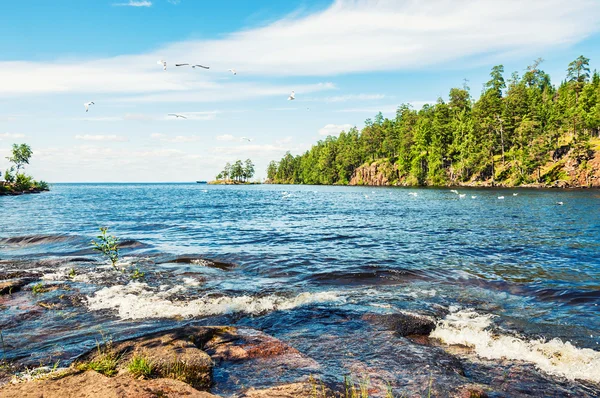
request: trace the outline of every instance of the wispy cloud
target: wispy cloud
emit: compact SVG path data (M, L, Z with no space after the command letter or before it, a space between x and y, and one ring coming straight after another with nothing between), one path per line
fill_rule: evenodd
M119 6L138 7L149 7L153 6L151 1L143 0L138 1L134 0L129 0L129 2L123 3L114 3L113 6Z
M386 96L383 94L348 94L350 95L334 96L327 97L321 98L315 98L314 101L321 101L329 103L345 102L350 101L368 101L384 99Z
M24 134L16 133L0 133L0 140L7 139L13 139L20 138L24 138L25 136Z
M350 124L327 124L322 128L318 131L320 135L326 136L335 135L339 135L341 131L347 131L349 130L354 126Z
M381 111L384 114L395 114L397 110L399 104L386 104L379 106L361 107L357 107L341 109L335 111L335 112L350 113L367 113L373 115ZM429 104L434 104L438 101L411 101L407 102L412 108L416 110L420 110L424 105Z
M129 140L125 137L116 135L91 135L88 134L84 135L75 135L75 140L92 141L116 142L125 142Z
M151 134L151 138L157 139L163 142L178 143L187 143L200 141L201 137L193 135L187 136L180 135L172 136L165 134L157 133L153 133L155 134Z
M219 135L214 138L218 141L234 141L238 140L237 138L230 134L225 134L223 135Z

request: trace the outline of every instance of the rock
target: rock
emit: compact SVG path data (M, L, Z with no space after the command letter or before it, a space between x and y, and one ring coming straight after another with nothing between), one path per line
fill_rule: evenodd
M373 324L380 325L387 329L392 330L404 337L409 336L429 335L435 327L435 320L432 318L427 316L407 313L397 313L395 314L365 314L362 319Z
M242 394L240 398L290 398L309 397L313 397L313 385L309 383L294 383L286 385L278 386L262 390L257 390L252 388ZM319 393L322 391L320 386L317 386ZM327 390L329 396L329 390Z
M135 355L145 357L153 366L153 377L168 378L184 382L198 389L208 389L212 382L212 371L213 363L211 358L194 344L194 334L199 333L203 336L207 333L204 327L197 330L190 328L184 328L173 332L166 332L156 335L138 338L110 345L103 349L113 351L120 358L118 366L119 373L126 373L128 364ZM84 359L87 361L93 360L104 353L102 349L100 352L94 351Z
M489 396L486 392L481 386L475 385L465 385L459 389L453 397L456 398L486 398Z
M42 380L9 385L0 388L0 398L12 397L27 398L147 398L166 397L173 398L177 397L200 398L218 398L218 396L205 392L199 391L180 381L162 378L146 380L135 380L125 374L110 378L93 371L88 371L83 373L68 376L57 380Z
M29 278L20 278L18 279L7 280L0 282L0 295L11 294L21 290L22 287L26 285L33 280Z

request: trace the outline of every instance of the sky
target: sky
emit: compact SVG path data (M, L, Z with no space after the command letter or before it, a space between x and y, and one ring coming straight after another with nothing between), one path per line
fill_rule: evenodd
M355 126L360 127L378 112L392 118L398 105L409 102L414 108L446 98L451 87L462 87L465 78L473 96L478 97L493 65L504 64L507 79L514 70L520 73L537 58L544 58L543 68L557 84L565 78L568 63L583 54L591 59L591 67L600 69L600 0L286 0L230 0L223 2L184 0L0 0L0 157L0 171L9 167L7 159L12 143L29 143L34 153L26 172L48 182L182 182L213 179L226 163L251 158L256 165L256 178L265 178L267 163L281 158L287 151L299 155L319 140ZM175 63L199 63L211 69L175 67ZM287 100L292 90L297 94L294 101ZM83 103L94 101L86 113ZM184 115L187 119L171 117L172 113ZM164 72L159 59L168 62Z

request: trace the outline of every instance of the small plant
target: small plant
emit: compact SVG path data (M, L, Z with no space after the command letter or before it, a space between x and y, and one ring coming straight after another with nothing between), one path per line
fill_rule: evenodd
M131 279L134 280L143 279L145 275L145 273L141 272L137 267L131 274Z
M101 252L104 256L108 258L112 266L115 270L119 270L116 265L119 259L119 248L118 244L119 240L118 238L114 236L108 235L108 227L100 227L101 234L96 237L100 242L93 241L91 242L93 246L94 250Z
M74 268L70 268L72 269L70 270L68 276L70 279L74 279L75 278L77 274L75 269Z
M89 362L78 364L77 369L82 371L93 370L106 376L116 375L118 362L122 358L112 348L112 343L110 340L103 349L97 341L97 355Z
M136 378L148 378L152 375L153 369L153 364L147 357L140 354L134 354L128 366L128 371Z
M36 284L35 284L32 289L33 294L39 294L47 292L47 288L45 288L43 283L41 282Z

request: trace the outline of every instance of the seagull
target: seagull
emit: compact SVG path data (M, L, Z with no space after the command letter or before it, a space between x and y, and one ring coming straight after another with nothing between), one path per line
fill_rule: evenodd
M459 194L458 191L453 189L454 190L450 190L450 192L457 194Z
M177 118L182 118L187 119L187 117L183 115L171 113L167 115L169 116L173 116Z
M167 62L163 60L159 60L158 62L157 60L157 64L161 65L163 66L163 70L166 71L167 69Z
M292 91L289 97L288 96L288 100L295 100L295 91Z
M409 195L416 197L418 194L415 192L410 192Z
M518 193L513 193L513 196L518 196Z
M474 195L471 196L472 199L476 199L478 197Z
M192 68L194 68L198 67L206 69L210 69L210 67L197 64L193 65L191 65ZM186 66L190 66L190 64L186 63L181 63L183 64L175 64L176 67Z
M459 194L459 198L465 198L466 196L466 194Z
M245 141L243 140L250 142L254 141L253 140L253 139L245 137L241 137L240 140L241 141Z
M233 68L227 70L233 74L233 75L237 75L237 73L235 69Z
M84 103L84 106L87 113L89 109L90 104L91 105L94 105L95 104L93 101L91 102Z
M504 198L504 196L498 196L499 201L500 200L503 200Z
M556 202L556 204L561 206L564 205L564 202L560 201L561 202Z

